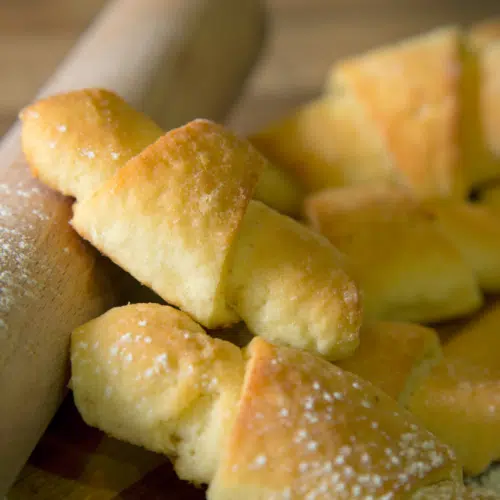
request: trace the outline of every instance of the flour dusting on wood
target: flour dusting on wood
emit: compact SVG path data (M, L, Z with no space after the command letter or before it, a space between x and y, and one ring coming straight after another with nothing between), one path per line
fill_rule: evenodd
M39 188L28 186L21 182L11 185L4 183L0 184L0 339L7 337L8 323L8 316L16 301L24 297L34 297L38 285L29 272L30 267L29 262L33 255L34 247L34 231L37 221L45 221L50 218L44 209L43 197ZM41 261L38 265L44 265Z

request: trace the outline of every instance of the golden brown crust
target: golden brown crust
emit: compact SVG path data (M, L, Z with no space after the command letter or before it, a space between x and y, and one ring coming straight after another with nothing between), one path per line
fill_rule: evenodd
M367 380L404 405L409 395L433 366L439 361L442 355L439 339L434 330L417 324L392 322L377 322L368 325L364 325L360 333L360 345L353 355L346 359L336 363L341 369L349 371Z
M248 364L238 414L219 468L209 490L209 498L220 500L239 498L243 500L316 498L322 500L333 498L407 498L419 488L444 480L458 480L461 473L450 449L436 441L433 435L422 429L412 415L403 409L391 398L367 382L303 351L273 346L256 337L248 348Z
M362 290L365 316L369 320L385 320L423 322L442 320L469 313L477 309L482 304L482 297L472 269L467 264L460 253L442 233L432 217L406 189L386 183L370 184L328 190L311 196L305 202L306 213L313 226L322 233L341 251L350 259L351 269Z
M261 201L279 212L293 216L299 215L301 210L304 193L299 183L288 173L269 162L266 162L255 189L254 195L254 199Z
M483 49L492 43L500 39L500 18L490 18L475 24L470 27L467 32L467 41L477 50Z
M491 462L500 458L500 443L498 439L500 432L500 365L498 361L500 349L500 336L497 331L500 320L500 309L498 302L492 309L482 314L457 334L443 347L444 357L443 361L431 371L429 376L410 399L410 409L430 430L454 448L467 473L478 474L485 470Z
M265 162L264 158L247 142L238 138L218 125L205 120L196 120L163 136L131 160L112 178L87 199L76 204L72 225L81 235L140 281L149 286L169 303L179 306L205 326L216 327L236 322L238 318L226 303L224 291L228 254Z
M385 47L337 64L331 72L328 86L338 100L349 99L356 102L367 118L366 126L371 128L371 135L377 135L386 152L390 166L403 174L403 181L420 195L463 197L466 189L465 181L459 159L459 112L460 41L459 30L455 28L443 28L389 47ZM349 153L344 159L346 169L351 168L358 142L354 142Z
M476 203L463 202L459 203L442 200L434 200L425 204L427 209L435 216L441 230L462 254L465 260L474 271L480 287L487 292L495 292L500 291L500 217L486 206Z
M304 187L306 191L311 192L330 187L346 185L383 178L392 177L392 170L388 168L387 156L381 152L378 143L372 144L373 138L367 131L362 114L355 121L356 103L337 100L328 95L302 106L289 115L269 125L262 130L250 136L251 142L266 156L277 165L293 175ZM346 164L344 156L356 155L351 164ZM356 148L349 149L356 142Z
M480 111L483 118L485 141L487 148L494 158L495 170L493 175L496 179L500 178L500 140L498 131L500 126L500 35L496 42L486 48L480 62L480 70L483 77L480 100Z
M493 19L473 26L466 34L463 54L462 101L463 108L462 133L464 164L471 185L475 187L493 179L500 177L500 143L497 132L500 121L500 103L498 88L500 53L499 45L500 37L500 23L498 19Z
M50 187L73 197L82 198L90 194L129 160L162 135L162 130L148 117L132 108L122 99L112 92L100 89L84 89L54 96L38 101L24 109L20 115L23 124L22 133L23 150L34 175Z
M346 271L343 257L325 238L293 220L276 212L257 201L251 201L242 222L233 252L231 269L227 283L227 299L253 333L258 334L271 341L310 350L330 359L341 359L351 354L359 344L359 329L361 324L362 308L357 286Z
M492 185L481 190L480 195L480 204L488 208L492 212L498 215L500 212L500 185Z
M162 131L147 118L136 112L114 93L92 89L58 95L36 103L23 112L25 147L33 166L47 183L79 198L74 208L73 227L97 248L168 302L182 308L208 328L232 325L240 319L226 301L225 283L232 246L250 200L260 185L262 197L268 201L279 199L288 207L295 199L293 185L248 142L207 120L197 120L171 131L150 144ZM319 330L319 337L329 330L329 339L318 338L321 350L336 357L350 353L356 347L360 310L354 285L339 267L337 259L329 259L334 268L323 271L338 273L342 291L354 289L346 300L336 301L331 309L324 307L324 296L319 296L306 318L317 322L306 326L301 318L300 330ZM284 315L278 336L300 316L293 313L289 319ZM58 133L58 140L52 149L46 139ZM307 248L321 254L320 243ZM321 288L321 275L316 274L316 285ZM268 324L261 332L265 334L273 330ZM282 292L283 308L298 310L288 307ZM320 309L325 311L325 318L317 317ZM262 316L251 322L252 326L261 321ZM257 300L267 301L265 294ZM330 254L336 254L330 244Z
M259 202L250 200L258 177L266 161L251 145L210 122L198 120L165 135L134 158L89 198L76 204L73 225L80 234L142 282L151 287L167 302L178 306L207 327L212 328L234 323L241 317L254 333L294 346L305 347L335 359L349 355L357 346L361 312L356 285L343 269L341 257L331 244L295 221L276 212ZM274 238L278 243L276 247L269 244ZM289 299L293 292L298 300Z
M153 304L140 304L116 308L79 328L73 333L71 343L72 386L76 404L86 423L101 429L115 437L173 457L178 475L196 482L208 482L216 469L220 446L224 444L226 428L232 421L243 378L244 363L239 349L230 343L208 337L202 328L185 314L170 307Z
M79 198L88 196L128 161L158 139L165 132L149 118L134 109L115 93L100 89L84 89L56 95L40 100L29 106L20 114L23 124L22 133L23 149L34 175L39 177L41 181L64 194ZM266 162L255 190L256 198L285 213L298 214L303 196L299 187L293 179L270 163Z
M382 498L407 498L424 487L447 480L459 490L461 471L450 449L439 442L391 398L368 382L304 351L274 346L256 337L243 354L235 345L210 337L183 312L156 304L138 304L113 309L73 332L71 344L72 384L76 404L86 422L118 438L167 455L171 458L180 477L195 482L211 483L207 497L215 500L258 499L266 500L315 498L320 499L365 497Z
M249 139L257 149L274 163L295 176L307 191L315 190L330 184L336 185L338 181L332 167L336 159L335 145L331 139L331 120L329 98L324 98L304 105L291 113L291 114L268 125L263 129L249 136Z

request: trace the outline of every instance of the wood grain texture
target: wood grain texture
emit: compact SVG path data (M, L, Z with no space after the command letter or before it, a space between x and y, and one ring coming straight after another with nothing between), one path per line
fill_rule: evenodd
M473 2L461 0L356 0L267 0L271 30L266 51L256 71L248 83L245 94L234 111L230 122L233 127L244 132L253 130L295 105L317 94L320 90L327 70L333 61L346 55L362 51L381 43L393 41L443 24L456 23L468 24L492 15L500 15L500 5L497 0L484 0ZM4 133L15 118L18 109L29 101L85 27L104 4L106 0L3 0L0 4L0 66L2 70L0 81L0 136Z

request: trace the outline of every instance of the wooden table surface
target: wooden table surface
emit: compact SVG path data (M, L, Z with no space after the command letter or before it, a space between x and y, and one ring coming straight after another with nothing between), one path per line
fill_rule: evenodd
M231 119L231 125L242 132L254 129L293 106L319 93L327 69L335 59L447 23L468 23L493 15L500 15L500 1L492 0L267 0L271 17L270 32L266 49ZM0 121L0 136L4 133L13 121L19 108L29 101L106 0L0 0Z
M335 59L365 50L382 43L394 41L444 24L455 23L468 24L493 15L500 16L500 1L494 0L267 0L271 21L267 46L244 91L241 99L229 120L229 124L237 130L245 133L255 129L297 105L317 95L321 90L326 72ZM106 0L0 0L0 137L13 122L19 109L31 100L37 90L53 71L58 63ZM38 488L39 494L30 493L29 498L62 498L35 484L33 480L25 480L31 491ZM26 488L19 495L15 498L26 498ZM23 473L29 476L29 470Z

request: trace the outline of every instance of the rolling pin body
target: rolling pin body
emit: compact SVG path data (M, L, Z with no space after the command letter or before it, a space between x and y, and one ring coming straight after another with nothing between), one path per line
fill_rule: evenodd
M76 327L124 300L120 285L124 282L122 273L87 245L70 229L71 201L43 187L31 177L20 150L19 130L16 124L0 144L0 496L6 493L57 409L64 395L67 373L69 334ZM263 11L258 0L116 0L108 5L81 39L37 97L84 87L98 86L116 91L132 104L148 114L166 130L198 116L221 121L233 103L259 51L263 32Z

